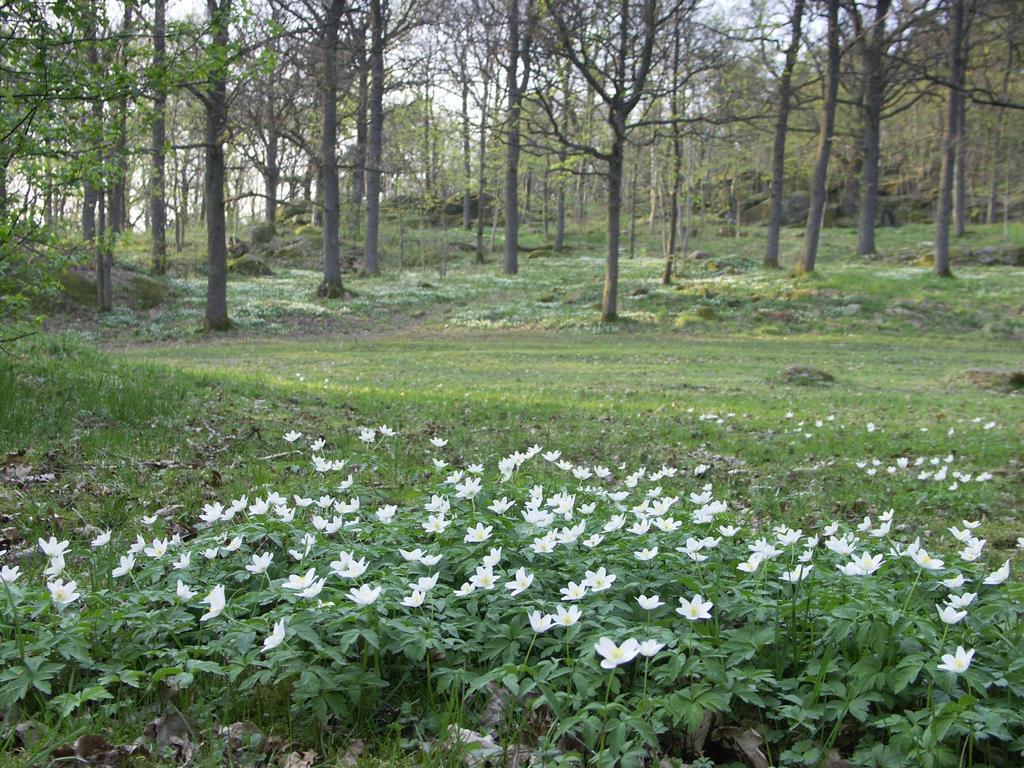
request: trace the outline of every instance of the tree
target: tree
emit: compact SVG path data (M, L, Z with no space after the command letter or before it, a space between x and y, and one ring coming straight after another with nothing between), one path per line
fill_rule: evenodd
M227 308L227 235L225 215L225 156L224 145L228 123L228 96L227 89L229 58L229 43L232 0L206 0L210 41L204 87L196 91L204 107L204 145L205 155L204 186L207 250L207 292L204 325L208 331L228 330L231 326Z
M949 22L949 35L947 51L949 73L946 100L945 123L942 142L942 160L936 217L936 230L934 272L941 277L951 277L949 243L957 138L959 134L959 121L962 114L961 103L963 96L965 70L964 47L966 32L966 0L946 0L946 11Z
M779 242L783 211L783 200L785 169L785 150L791 106L792 88L792 76L797 63L802 34L802 24L805 4L805 0L794 0L788 23L790 31L790 37L778 86L777 105L777 115L772 153L772 172L770 185L767 241L763 264L767 268L779 268Z
M607 243L604 286L601 307L601 318L605 323L617 320L617 301L622 202L623 170L626 144L630 133L642 122L630 122L630 116L643 101L649 102L657 95L648 89L648 79L660 34L673 20L685 4L683 0L662 8L657 0L618 0L611 29L607 27L608 15L606 6L586 0L554 0L548 7L553 28L549 41L550 53L557 58L564 58L584 80L604 106L609 138L607 148L574 140L562 131L557 109L541 90L536 97L547 118L548 129L562 142L576 151L583 152L603 162L606 167Z
M343 292L341 272L339 240L340 222L340 200L337 155L338 112L337 108L338 86L338 39L344 4L344 0L326 0L323 19L320 45L323 62L321 89L321 120L320 143L322 198L324 214L323 229L323 279L317 291L319 296L333 298L341 296Z
M503 272L510 275L518 274L519 206L519 170L521 147L521 136L520 121L523 99L529 80L531 69L531 51L533 23L533 0L527 0L526 14L521 13L520 0L507 0L507 28L506 90L507 108L504 130L507 152L505 179L505 232ZM525 29L521 28L525 19Z
M817 251L827 197L827 182L829 162L835 127L836 106L838 97L840 53L839 38L839 0L827 0L827 56L825 90L821 116L818 149L811 185L810 204L803 246L798 266L798 273L809 273L814 271Z
M166 202L165 198L166 174L166 72L166 0L154 0L154 18L152 30L153 47L152 71L154 80L153 95L153 115L151 144L152 166L150 185L150 221L152 256L152 269L157 274L163 274L167 267L166 238Z

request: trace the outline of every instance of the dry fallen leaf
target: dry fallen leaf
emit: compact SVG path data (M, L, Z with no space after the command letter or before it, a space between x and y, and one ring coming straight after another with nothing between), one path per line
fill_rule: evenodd
M715 730L713 737L716 741L722 742L730 749L750 768L770 768L770 763L761 748L765 743L762 735L752 728L742 728L734 726L725 726Z
M365 743L361 740L355 740L349 744L343 756L340 758L339 765L345 768L354 768L357 764L360 757L365 751Z
M168 709L163 716L155 719L146 725L144 729L144 734L147 738L156 742L159 747L169 747L174 750L176 759L180 763L189 763L196 751L197 747L190 739L191 728L181 713L176 709Z
M311 768L315 763L319 756L316 751L311 750L302 752L296 751L286 755L282 764L282 768Z

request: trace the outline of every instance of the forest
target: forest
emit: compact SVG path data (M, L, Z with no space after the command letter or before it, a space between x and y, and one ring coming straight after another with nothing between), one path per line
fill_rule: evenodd
M2 768L549 768L1007 768L1024 763L1024 4L1018 0L204 0L4 0L0 12L0 758Z

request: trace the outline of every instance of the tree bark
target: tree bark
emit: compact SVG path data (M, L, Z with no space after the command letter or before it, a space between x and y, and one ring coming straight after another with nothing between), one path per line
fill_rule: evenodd
M518 274L518 246L519 218L518 183L520 152L520 115L522 94L519 89L518 66L521 54L519 0L508 0L508 49L507 82L508 113L506 123L507 152L505 182L505 234L503 272L510 275Z
M822 112L817 157L811 187L810 204L803 247L797 270L802 273L814 272L817 251L827 198L827 176L835 123L835 118L838 89L840 55L839 40L839 0L828 0L828 52L826 92Z
M111 269L112 258L109 252L109 236L107 232L107 218L109 207L109 200L104 191L100 190L97 197L97 233L95 249L97 259L96 272L97 296L100 312L106 312L112 310Z
M489 96L489 79L485 78L484 83L483 97L480 110L480 121L478 139L477 200L478 198L478 207L476 223L475 254L476 263L482 264L484 260L483 240L484 236L484 199L486 184L486 153L487 123Z
M939 277L951 277L949 243L956 148L964 72L963 45L965 30L965 0L949 0L950 34L948 53L950 86L947 93L946 120L942 144L942 162L938 203L937 208L934 271Z
M370 27L371 39L369 51L370 77L367 166L366 171L366 230L365 234L363 272L372 275L379 274L379 238L383 129L383 98L385 86L384 49L385 24L383 0L370 0Z
M154 116L152 128L152 169L150 205L150 219L152 268L155 274L162 274L167 270L166 231L167 207L165 198L166 176L166 93L164 69L166 65L166 0L154 0L153 45L154 49L153 64L158 81L154 88Z
M858 216L858 255L875 254L875 232L878 198L880 147L880 130L885 82L882 59L885 41L885 22L892 0L878 0L872 25L866 34L862 55L864 84L862 111L864 124L863 145L863 155L860 185L860 200Z
M790 41L786 51L783 71L779 82L778 99L779 110L777 115L772 158L772 175L770 185L769 217L766 250L762 265L767 268L779 268L779 244L782 216L785 169L785 148L791 104L792 88L792 75L798 60L798 55L802 34L802 25L805 0L795 0L790 17Z
M957 133L955 139L955 179L954 202L954 228L956 237L962 237L966 231L966 99L961 96L957 124ZM967 54L965 42L964 65L966 67Z
M369 96L368 92L369 68L366 56L365 31L360 31L356 57L359 69L359 78L356 119L356 141L354 151L351 194L351 237L358 241L362 230L363 202L366 184L365 171L367 151L368 111Z
M617 320L617 297L622 195L622 183L624 159L624 140L617 134L613 140L608 160L607 225L607 247L605 280L602 299L601 316L602 322L613 322Z
M225 157L223 144L227 127L228 108L227 95L227 66L226 62L231 8L231 0L207 0L207 9L211 27L212 47L215 58L208 74L208 85L204 100L205 123L204 128L205 149L204 200L207 232L208 272L206 308L204 325L207 330L227 330L231 325L228 317L226 292L227 278L227 254L225 208Z
M340 220L340 200L337 155L337 110L338 76L337 59L339 30L344 0L328 0L324 10L324 20L320 47L323 59L323 68L321 86L321 120L320 143L322 195L324 218L322 243L323 253L323 279L318 289L318 296L325 298L336 298L343 295L341 272L339 240Z
M463 194L462 207L463 229L467 231L471 229L472 223L471 199L473 182L471 156L471 128L469 110L469 82L467 73L463 73L463 81L461 85L461 103L463 171Z

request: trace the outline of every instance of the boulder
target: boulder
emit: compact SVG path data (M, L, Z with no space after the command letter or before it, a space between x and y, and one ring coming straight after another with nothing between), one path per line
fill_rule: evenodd
M824 370L808 366L789 366L782 373L782 381L788 384L801 385L809 385L824 384L834 382L835 379L833 375Z
M261 259L249 254L235 258L229 259L227 265L229 273L247 276L272 276L273 273L269 266Z
M969 369L963 373L963 377L966 381L981 388L1011 391L1016 391L1024 389L1024 370L986 369Z
M276 228L274 224L269 222L254 223L246 229L246 239L253 244L265 244L271 242L275 236L276 232Z

